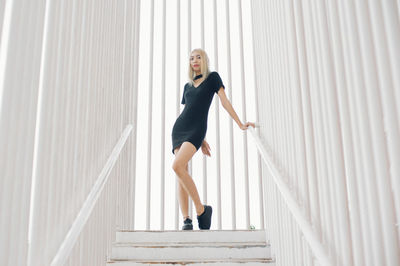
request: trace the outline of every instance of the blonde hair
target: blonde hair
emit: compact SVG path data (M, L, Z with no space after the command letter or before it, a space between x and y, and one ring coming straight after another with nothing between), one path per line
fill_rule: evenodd
M201 66L200 64L201 73L204 79L202 80L205 80L210 73L209 66L209 59L206 52L203 49L199 48L195 48L197 49L193 49L189 55L188 74L189 79L189 83L192 85L194 85L194 80L193 80L196 75L196 74L192 68L190 62L190 58L193 52L195 52L195 51L199 53L201 57Z

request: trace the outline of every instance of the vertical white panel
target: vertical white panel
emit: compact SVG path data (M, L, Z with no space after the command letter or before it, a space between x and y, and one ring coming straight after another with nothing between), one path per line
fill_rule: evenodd
M42 46L45 6L45 2L37 3L22 1L0 1L0 25L1 33L0 56L0 177L0 265L26 265L29 221L32 174L32 163L34 155L34 145L39 86L39 75Z
M161 165L160 169L161 169L160 201L160 230L164 230L165 224L164 226L165 216L164 218L165 210L165 202L164 204L165 196L165 144L166 146L165 139L165 105L166 83L165 79L166 71L166 63L165 61L166 55L166 2L167 1L163 0L162 23L163 21L162 34L162 43L163 47L162 52L162 58L161 62L162 66L161 89L162 90L161 109Z
M246 92L244 64L243 38L243 32L242 9L242 1L238 0L239 35L240 53L239 51L240 56L241 86L241 90L242 112L242 116L243 123L247 122L246 109ZM247 131L242 131L243 145L243 155L244 171L243 175L245 183L244 194L245 201L246 221L246 228L250 228L250 207L249 184L249 171L247 139Z
M395 162L389 160L388 154L395 160L400 146L399 134L396 116L396 111L394 99L394 89L391 77L389 56L386 39L385 40L382 16L382 10L380 5L370 2L368 6L361 6L357 3L361 42L361 52L364 58L364 70L366 81L366 94L372 145L373 158L377 176L381 177L371 181L376 187L379 211L375 214L381 216L381 225L386 261L387 265L393 265L400 264L399 243L398 235L394 234L398 228L396 228L396 219L393 196L390 181L390 164ZM367 21L371 23L369 29L364 25Z
M4 31L3 30L4 18L6 6L6 2L7 1L3 0L1 1L0 2L0 32ZM2 40L3 39L1 34L0 37L0 44Z
M236 228L236 202L235 171L235 167L234 146L233 125L233 121L229 119L229 136L230 150L229 154L230 158L230 162L231 192L231 219L232 229L235 230ZM232 52L231 54L230 21L230 14L229 1L227 0L225 1L226 23L226 30L225 28L226 35L227 57L228 74L228 78L227 85L230 89L232 86L232 80L231 75L232 69L231 62ZM232 90L229 90L228 98L232 103Z
M138 88L138 72L139 46L140 11L140 0L134 1L125 0L125 34L124 79L124 117L123 124L128 124L137 125ZM130 218L128 226L123 228L133 230L135 227L135 199L136 177L136 159L137 153L136 149L137 137L137 132L138 128L134 126L131 136L127 141L125 151L128 155L129 160L128 164L127 175L130 181L129 190L129 194L125 211L127 212Z
M345 46L343 30L340 27L339 22L343 23L343 17L339 21L339 15L342 16L345 14L340 14L338 8L337 3L331 1L327 6L331 13L329 17L331 29L332 47L334 55L336 78L339 112L341 124L341 129L343 141L343 152L346 175L347 187L347 193L349 201L349 208L351 232L354 265L365 265L365 258L363 254L363 247L361 231L361 226L359 204L357 193L356 173L355 164L353 139L352 128L351 117L347 90L351 87L349 84L349 77L345 74L346 67L344 60L344 52Z
M215 106L216 128L216 148L215 146L216 154L216 177L217 189L216 187L217 195L217 199L218 221L218 229L222 229L222 220L221 213L222 215L221 205L222 195L221 190L222 192L221 185L221 150L220 139L221 135L220 126L220 107L218 99ZM218 35L218 24L217 13L218 13L216 0L213 0L212 5L213 3L213 15L214 25L213 29L214 41L214 53L215 67L218 72L219 68L219 64Z
M259 188L260 214L260 221L261 229L265 229L265 215L266 213L264 200L266 199L266 192L264 188L264 183L262 173L261 155L257 152L257 172L259 180L258 183ZM253 62L253 66L254 72L252 78L256 78L259 74L257 73L256 62L255 55L256 57L256 46L254 41L255 31L254 29L256 25L252 24L253 25L251 34L252 40L251 39L252 44ZM256 81L254 85L255 112L256 116L255 115L255 119L259 124L260 119L259 112L260 108L258 102L258 86ZM258 136L260 136L260 132L258 129L257 132ZM250 10L252 7L252 3L250 0ZM253 20L252 16L250 19ZM268 234L267 237L268 240Z
M385 34L387 40L388 54L387 60L390 60L390 68L385 71L390 71L392 82L392 89L386 88L388 89L381 91L387 95L395 98L390 100L390 109L397 109L396 115L385 112L391 119L391 124L386 123L384 127L390 127L390 135L388 142L391 143L388 148L390 153L389 161L395 162L400 160L400 151L399 147L400 135L400 76L400 52L397 48L397 44L400 43L400 31L398 30L400 27L400 16L396 11L396 3L393 1L382 1L382 14L384 22L384 28L380 28ZM390 170L391 174L391 186L394 191L394 202L396 209L396 217L398 228L400 225L400 179L395 177L400 176L400 165L396 164L391 164ZM398 234L398 239L400 239L400 230L397 228ZM397 2L397 6L399 6L399 2Z
M148 94L147 117L148 124L147 133L148 137L147 142L147 162L146 160L147 166L147 184L146 188L147 192L146 205L146 229L148 230L150 229L151 207L151 180L152 166L151 162L152 146L152 112L153 90L153 68L154 46L154 0L151 0L150 13L150 37L149 60L149 69Z
M207 156L203 154L202 158L203 162L203 188L203 200L204 204L207 204L208 202L208 189L207 180L208 182L207 175ZM205 49L205 24L204 19L205 21L204 6L204 0L201 0L200 7L200 12L201 26L200 24L201 30L201 45L202 49Z
M176 90L176 108L175 113L176 117L178 117L180 112L181 92L180 94L180 61L180 42L181 38L180 21L180 13L181 15L180 8L180 4L181 0L177 0L177 7L176 11L178 15L177 18L176 28L177 36L176 40L177 44L176 51L177 56L176 73L176 84L175 82ZM175 230L178 230L179 226L179 216L180 218L179 211L178 188L179 183L176 175L174 175L175 179Z
M184 64L183 67L184 68L187 66L189 60L188 60L191 54L192 48L193 50L192 43L192 0L188 0L187 3L187 36L186 34L187 40L187 51L185 60L186 62L186 66ZM188 204L189 208L188 210L188 214L189 216L194 218L193 213L193 202L189 194L188 199L189 203ZM193 177L193 157L189 162L188 169L189 175Z

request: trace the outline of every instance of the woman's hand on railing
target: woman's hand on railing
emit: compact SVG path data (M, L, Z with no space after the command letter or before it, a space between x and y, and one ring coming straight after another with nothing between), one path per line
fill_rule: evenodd
M210 149L211 151L209 144L205 141L207 140L203 140L201 147L203 154L204 154L211 157L211 156Z
M243 130L249 129L248 128L249 126L253 126L251 127L255 128L255 123L251 122L246 122L245 124L241 124L240 128Z

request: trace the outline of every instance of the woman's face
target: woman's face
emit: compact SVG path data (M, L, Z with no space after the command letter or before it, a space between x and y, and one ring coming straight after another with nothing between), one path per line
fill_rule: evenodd
M200 53L196 51L195 51L191 54L190 59L190 64L193 70L193 71L197 72L201 72L201 65L202 59Z

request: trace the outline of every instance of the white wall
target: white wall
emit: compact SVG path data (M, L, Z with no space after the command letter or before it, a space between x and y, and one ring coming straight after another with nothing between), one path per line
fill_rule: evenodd
M272 148L276 161L303 210L327 251L334 265L400 265L399 241L400 199L400 51L397 46L400 42L399 9L395 1L333 1L253 0L253 14L257 85L259 98L261 131L262 138ZM266 186L267 221L267 228L277 259L277 265L314 265L312 255L299 230L265 168L264 173L269 181Z
M0 221L0 265L36 265L49 265L55 255L118 140L127 124L135 124L136 114L136 70L133 66L137 60L136 46L137 30L135 23L137 1L77 1L23 1L15 0L0 5L5 7L2 38L0 60L1 64L0 113L1 212ZM135 131L129 138L110 176L110 181L106 186L70 258L69 265L100 265L105 263L105 256L113 238L115 227L130 228L132 221L134 183L132 179L135 167ZM10 12L7 18L7 4ZM29 227L30 211L32 216Z
M36 3L16 0L18 1L1 1L1 21L2 29L0 55L0 194L0 265L25 265L27 257L28 230L30 197L36 118L40 64L40 59L42 44L45 3Z

